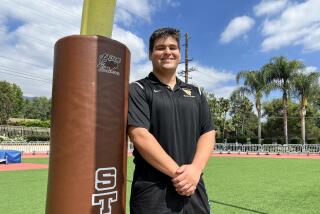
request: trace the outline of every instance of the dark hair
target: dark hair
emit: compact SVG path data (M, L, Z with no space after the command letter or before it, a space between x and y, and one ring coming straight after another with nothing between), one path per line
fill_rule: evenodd
M149 42L149 54L151 54L153 50L155 41L160 38L166 38L170 36L174 38L177 41L179 50L180 48L180 31L176 29L172 28L165 27L167 28L160 28L154 31L150 37Z

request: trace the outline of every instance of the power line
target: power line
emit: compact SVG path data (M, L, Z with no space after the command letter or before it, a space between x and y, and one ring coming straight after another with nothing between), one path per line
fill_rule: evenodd
M10 67L1 65L0 66L1 67L8 70L9 71L16 73L20 73L24 75L26 75L26 73L24 72L22 72L18 70L15 68ZM39 72L38 74L34 73L32 74L36 75L36 79L37 78L39 77L37 75L41 76L47 79L44 79L50 81L51 81L51 77L49 76L43 76L43 73ZM28 73L28 75L30 75L33 73Z
M13 76L18 77L19 77L32 80L43 82L48 84L52 84L52 82L50 80L46 79L39 78L35 77L29 76L23 73L14 71L9 69L1 68L0 71L2 73Z
M31 73L26 74L25 72L21 72L14 70L9 69L5 67L1 66L0 65L0 69L2 67L2 70L13 73L14 74L19 74L25 76L29 78L29 77L41 80L42 81L46 81L50 83L53 81L49 78L44 78L46 77L42 78L37 76L36 74L32 75L31 74Z
M71 13L67 10L65 8L61 7L56 4L53 4L53 1L52 4L51 4L44 0L38 2L41 2L39 3L45 4L50 7L52 8L56 8L57 11L63 11L64 14L71 16L75 18L79 18L79 17Z
M4 73L4 74L16 77L20 77L20 78L32 80L42 82L48 85L52 85L47 82L31 78L23 76L17 75L18 74L13 74L5 72L3 72L0 68L0 73Z
M31 62L23 61L15 59L5 56L0 55L0 58L4 58L8 60L14 61L16 63L21 63L30 65L41 68L46 68L45 66L32 63Z
M44 47L48 47L43 44L41 43L47 43L49 42L35 37L31 35L25 35L25 39L27 36L27 38L32 40L36 42L36 44L43 46ZM8 33L8 32L2 29L0 29L0 31L1 31L6 34ZM23 38L22 36L21 38Z
M50 84L51 83L47 80L42 79L38 78L31 77L26 75L24 75L21 73L11 73L10 70L2 69L1 68L0 72L5 74L17 76L22 77L28 79L39 81ZM9 72L6 72L7 71Z
M71 25L74 29L76 27L66 22L56 21L59 19L55 19L50 16L49 16L43 12L44 13L38 12L40 11L33 10L31 11L32 8L29 7L23 4L19 3L20 4L16 4L15 10L25 11L25 9L26 9L33 13L36 13L41 16L42 15L46 15L46 19L48 19L52 21L62 25L68 28L70 28ZM25 12L23 17L27 18L31 16L28 13L26 16Z

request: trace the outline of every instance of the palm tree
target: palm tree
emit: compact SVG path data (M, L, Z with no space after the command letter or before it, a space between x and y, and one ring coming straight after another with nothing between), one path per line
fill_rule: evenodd
M300 104L300 109L299 114L300 112L301 132L301 138L304 145L306 144L305 133L305 120L306 110L308 102L308 99L313 97L316 93L316 88L319 82L320 73L318 72L305 73L301 72L296 73L293 80L294 92L297 96L299 100Z
M225 135L226 123L227 112L229 111L230 105L230 100L228 99L226 99L222 97L218 99L219 107L220 112L221 110L222 119L221 117L222 121L222 136L223 140L225 139Z
M288 127L287 116L288 103L289 95L292 90L292 83L294 76L300 69L304 68L304 64L298 60L294 60L290 61L282 56L277 57L273 57L270 62L263 67L263 69L267 83L273 83L275 88L282 90L283 107L284 135L285 140L285 144L288 144Z
M255 105L257 111L258 117L258 143L261 144L261 115L262 117L261 110L262 108L261 101L263 94L264 93L268 94L269 90L269 86L266 83L264 75L262 71L263 70L244 70L246 71L241 71L237 74L236 78L237 84L242 78L244 81L243 86L239 87L234 93L241 93L251 95L254 97Z

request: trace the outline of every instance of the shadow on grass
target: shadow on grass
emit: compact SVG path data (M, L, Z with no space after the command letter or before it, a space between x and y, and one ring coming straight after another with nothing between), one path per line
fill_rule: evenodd
M208 200L212 203L214 203L226 206L235 208L250 212L254 213L263 214L267 214L267 213L254 210L245 208L243 207L241 207L234 205L221 202L212 200Z

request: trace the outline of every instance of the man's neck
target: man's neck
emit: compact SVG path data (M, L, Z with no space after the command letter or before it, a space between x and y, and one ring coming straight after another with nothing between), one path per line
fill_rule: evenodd
M161 72L153 71L154 75L158 78L161 83L162 81L162 83L167 85L170 86L171 89L173 89L176 84L176 73L174 72L167 72L163 73Z

